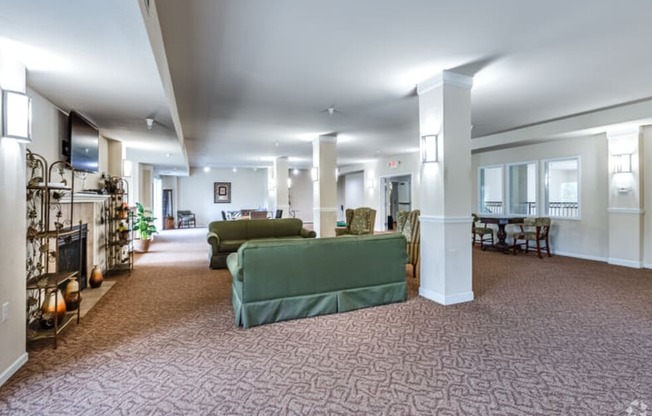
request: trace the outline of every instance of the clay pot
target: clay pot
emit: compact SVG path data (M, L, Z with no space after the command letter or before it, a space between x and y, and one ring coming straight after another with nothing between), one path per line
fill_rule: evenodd
M78 280L74 279L69 281L65 288L63 296L68 311L76 310L78 308L81 301L81 293L79 289L79 285Z
M57 321L57 325L60 325L65 317L67 311L64 298L60 290L56 289L57 290L51 290L46 293L44 301L41 307L42 316L40 320L41 325L45 328L51 328L55 326L55 318Z
M152 240L150 240L152 238L144 240L140 239L136 239L133 241L134 245L134 251L141 253L145 253L149 251L149 248Z
M102 285L103 279L103 275L101 269L98 265L94 265L94 266L91 272L89 280L89 284L91 288L98 288Z

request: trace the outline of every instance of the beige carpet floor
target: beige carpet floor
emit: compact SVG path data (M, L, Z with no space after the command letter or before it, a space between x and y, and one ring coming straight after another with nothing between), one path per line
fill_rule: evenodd
M267 325L245 330L235 327L230 300L230 273L208 269L205 229L162 231L149 253L138 256L133 274L117 277L114 285L77 325L67 330L56 351L48 343L29 346L29 361L0 390L0 415L583 415L642 415L644 406L652 406L652 272L557 256L540 260L531 254L514 256L474 249L474 302L445 307L416 296L417 281L409 276L410 294L407 302L339 314Z

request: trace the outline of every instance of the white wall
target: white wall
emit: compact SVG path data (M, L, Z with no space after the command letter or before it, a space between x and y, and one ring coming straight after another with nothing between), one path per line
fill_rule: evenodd
M26 244L25 240L26 230L26 213L25 192L26 180L25 147L14 140L0 138L0 185L3 189L0 193L0 228L2 232L0 245L0 310L4 304L8 305L8 316L5 322L0 321L0 386L27 361L26 345L25 316L26 289L25 280ZM0 88L25 92L25 67L0 49Z
M338 205L344 205L344 212L347 209L353 209L364 206L365 200L364 172L355 172L343 176L344 184L344 200Z
M539 201L543 201L542 172L542 160L567 157L580 156L580 209L580 219L574 220L553 219L553 225L551 233L551 247L555 253L604 261L608 254L608 175L607 144L605 135L594 135L560 141L555 141L507 149L476 153L472 158L474 173L482 166L539 160ZM473 208L478 207L478 176L474 174Z
M297 175L293 174L291 170L289 176L292 181L292 186L289 193L290 209L296 211L296 218L302 219L304 223L313 223L313 183L309 169L299 169ZM284 212L283 217L289 217L291 216Z
M641 151L643 159L640 165L640 174L643 182L642 187L642 194L644 211L643 220L643 253L644 267L648 268L652 268L652 167L649 167L652 160L652 126L647 126L642 129L643 133L642 147Z
M393 156L364 164L347 166L340 168L340 175L346 175L353 172L364 171L364 177L363 181L364 187L364 202L360 205L374 208L377 212L375 230L383 230L386 218L384 216L384 190L382 186L380 178L411 175L411 183L412 209L420 209L420 194L419 189L421 182L421 177L420 166L421 168L420 156L418 152L412 152ZM398 166L394 167L390 167L390 161L398 162Z
M195 168L191 168L189 177L178 177L179 194L178 203L175 210L191 210L196 214L197 226L207 226L209 222L222 219L221 210L229 211L233 210L267 208L268 198L266 169L238 169L236 173L229 169L212 169L208 172ZM214 182L231 182L231 203L214 203Z

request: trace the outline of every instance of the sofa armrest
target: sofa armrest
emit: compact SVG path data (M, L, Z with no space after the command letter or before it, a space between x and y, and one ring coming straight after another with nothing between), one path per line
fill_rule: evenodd
M243 269L240 260L240 252L235 252L230 254L229 254L226 260L227 267L232 275L233 279L236 279L242 282L243 280Z
M220 240L219 235L213 232L208 232L207 235L207 241L211 246L213 254L218 252L219 244Z
M304 228L303 227L300 231L300 236L304 238L316 238L316 232L312 230L308 230Z

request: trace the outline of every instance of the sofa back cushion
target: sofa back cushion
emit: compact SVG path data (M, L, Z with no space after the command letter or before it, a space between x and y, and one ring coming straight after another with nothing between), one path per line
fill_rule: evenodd
M261 238L271 238L282 237L299 236L303 225L302 219L292 218L283 218L281 219L257 220L213 221L209 225L209 230L217 234L221 240L245 240Z
M244 294L242 298L252 301L295 296L404 281L405 277L406 249L406 239L400 234L394 234L354 236L315 239L287 240L249 240L240 247L237 254L238 269L233 278L243 279Z

